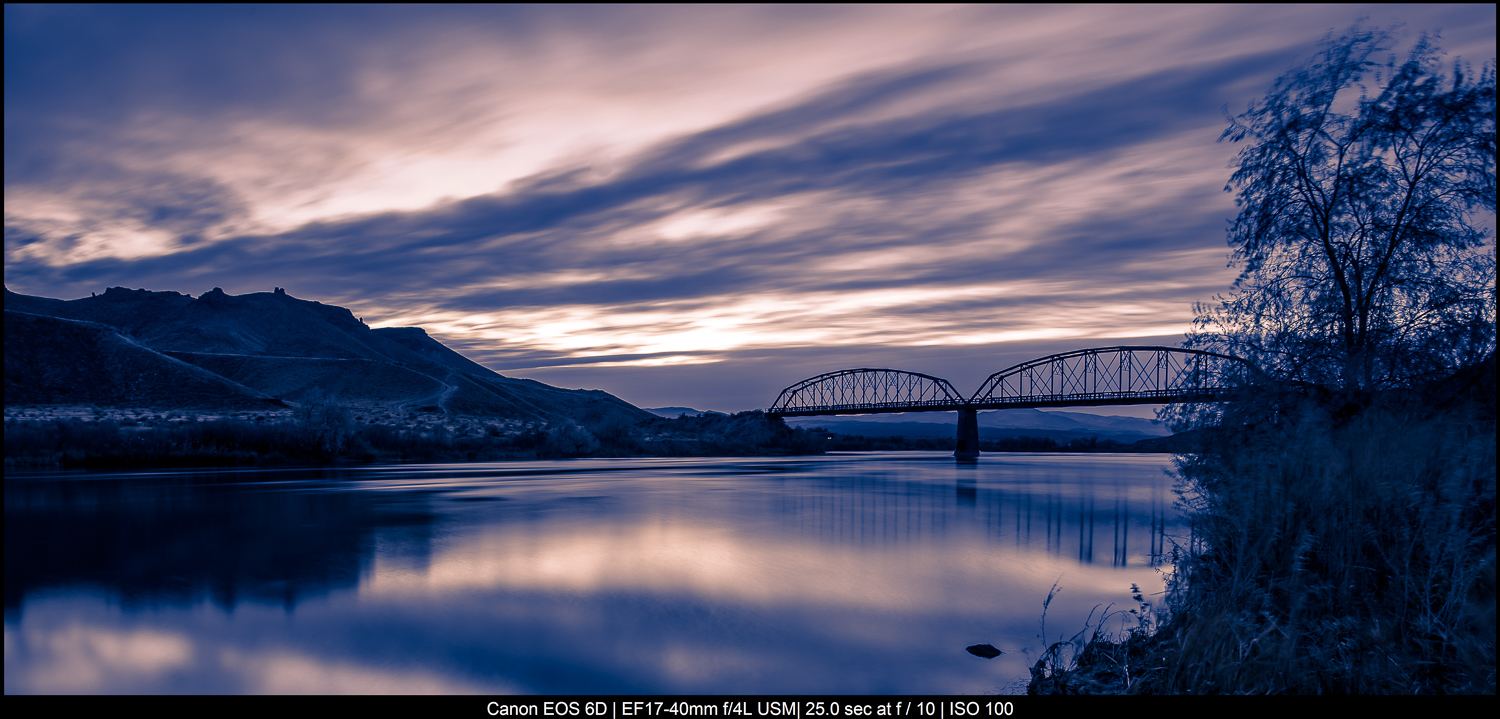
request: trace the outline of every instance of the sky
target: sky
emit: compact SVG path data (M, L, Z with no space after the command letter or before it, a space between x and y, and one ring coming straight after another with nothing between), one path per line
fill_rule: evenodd
M1218 141L1228 117L1264 96L1276 77L1313 55L1321 38L1359 22L1395 29L1399 52L1422 32L1439 32L1447 54L1477 67L1495 58L1495 6L1481 5L886 6L5 6L5 283L12 291L71 300L115 285L198 294L217 286L234 295L283 287L293 296L347 307L373 327L416 326L494 371L565 387L603 389L641 407L682 406L729 411L768 407L782 388L824 371L883 366L946 377L967 394L995 371L1055 352L1097 346L1180 343L1200 303L1233 283L1224 230L1236 207L1224 189L1237 146Z

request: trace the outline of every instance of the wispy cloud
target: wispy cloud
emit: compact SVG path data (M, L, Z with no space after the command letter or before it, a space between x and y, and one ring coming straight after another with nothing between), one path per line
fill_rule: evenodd
M1326 31L1350 24L1360 7L779 7L713 8L6 8L6 276L12 290L72 297L111 283L198 292L218 285L234 293L285 286L294 294L350 306L374 325L420 324L480 361L547 379L547 368L599 368L596 385L649 405L693 403L738 408L794 378L767 378L743 364L745 354L843 348L877 356L904 348L1174 335L1186 328L1192 304L1228 286L1222 229L1234 206L1221 191L1232 147L1216 144L1225 109L1252 101ZM1413 30L1444 27L1449 49L1477 62L1494 57L1492 6L1370 7L1364 13L1405 18ZM631 395L641 374L686 365L755 374L740 393L694 399Z

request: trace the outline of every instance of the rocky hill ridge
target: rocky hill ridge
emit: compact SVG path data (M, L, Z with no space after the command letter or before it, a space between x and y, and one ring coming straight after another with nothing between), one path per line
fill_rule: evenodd
M6 289L6 406L29 404L81 404L240 409L320 401L355 407L411 408L448 414L532 421L593 421L616 416L637 421L652 415L598 390L569 390L497 374L439 343L419 328L371 328L346 308L293 297L281 290L234 296L216 288L197 297L176 292L111 287L101 295L67 301L19 294Z

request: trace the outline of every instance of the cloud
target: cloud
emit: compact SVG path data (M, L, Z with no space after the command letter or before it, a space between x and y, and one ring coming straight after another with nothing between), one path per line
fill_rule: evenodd
M7 7L6 274L11 289L72 297L111 283L195 292L219 285L234 293L282 286L299 295L349 306L374 324L425 324L441 339L502 367L651 367L688 359L706 366L742 351L809 346L889 347L1172 334L1186 328L1193 304L1228 286L1222 229L1234 206L1221 191L1232 147L1216 143L1225 110L1256 98L1326 30L1347 25L1357 11L1330 7L658 8L353 8L39 9ZM1420 22L1460 28L1455 46L1493 50L1493 9L1402 9Z
M1120 237L1119 228L1138 222L1169 230L1153 218L1187 191L1209 195L1149 160L1181 159L1172 139L1180 124L1204 124L1216 111L1201 100L1200 86L1236 76L1236 67L1199 69L1196 81L1156 79L1031 107L952 117L951 109L821 134L705 167L700 159L722 147L695 135L649 154L608 181L539 178L530 189L463 200L426 211L391 213L315 224L279 235L245 237L165 256L130 261L138 275L234 267L294 287L284 275L336 263L347 285L332 297L408 295L404 311L381 322L421 324L442 333L555 352L648 354L733 349L750 344L936 343L970 336L1045 337L1012 318L999 330L960 321L1016 303L1108 295L1093 280L1106 273L1115 287L1132 259L1177 245L1195 246L1196 237ZM1162 118L1153 124L1114 110L1143 87L1186 87L1178 101L1151 98ZM900 86L931 87L904 75L861 80L834 94L893 97ZM801 114L815 128L833 121L825 106L864 110L869 103L818 99L819 113L777 110L782 137L797 134L783 117ZM1110 118L1096 123L1088 146L1043 130L1082 113ZM705 132L731 144L744 141L746 133ZM1096 257L1088 266L1070 261L1082 250ZM1081 334L1053 323L1052 336ZM1023 223L1012 219L1023 207L1032 210ZM1050 313L1032 311L1033 324Z

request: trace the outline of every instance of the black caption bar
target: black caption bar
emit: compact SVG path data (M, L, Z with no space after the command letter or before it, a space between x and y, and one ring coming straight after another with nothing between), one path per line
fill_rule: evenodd
M698 717L820 719L846 717L909 717L917 719L937 719L1016 716L1015 698L904 697L900 699L860 697L719 697L695 696L691 697L603 697L555 699L521 698L491 699L485 705L485 714L492 717L557 717L565 719L690 719Z
M122 715L139 710L152 717L203 717L230 712L274 719L290 716L344 717L348 719L395 717L486 719L505 717L537 717L549 719L683 719L691 717L726 717L732 719L825 719L829 717L901 717L905 719L986 719L990 717L1032 717L1071 716L1079 712L1118 710L1121 704L1158 707L1192 702L1200 711L1229 700L1216 697L1024 696L699 695L444 696L6 696L6 705L29 712L24 716ZM1258 701L1303 711L1318 704L1332 709L1334 697L1262 697ZM1378 701L1400 707L1403 701L1431 699L1423 697L1382 697ZM1352 698L1338 698L1341 707Z

